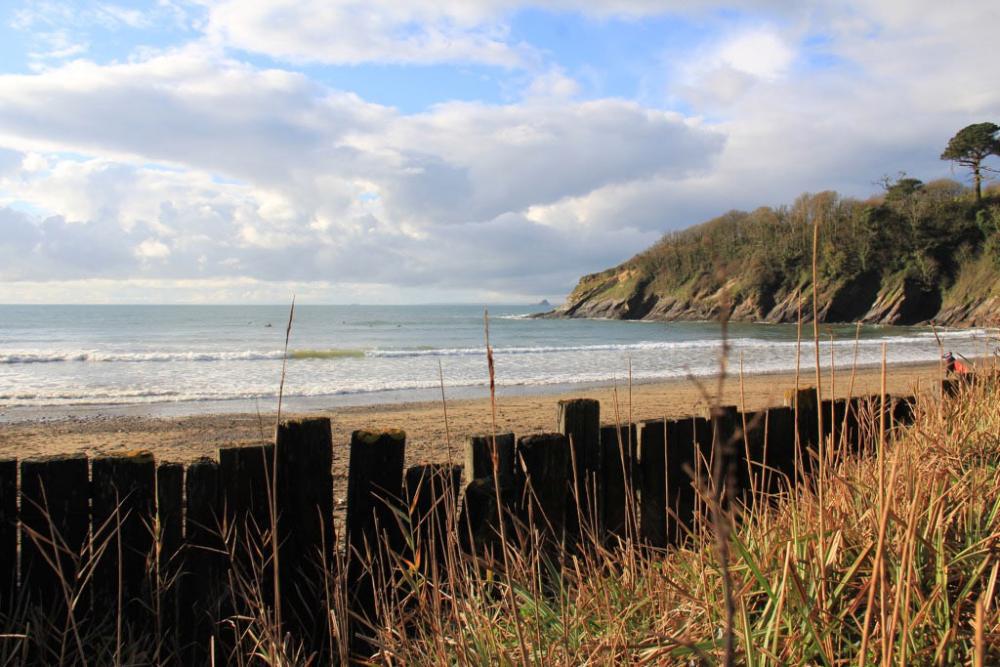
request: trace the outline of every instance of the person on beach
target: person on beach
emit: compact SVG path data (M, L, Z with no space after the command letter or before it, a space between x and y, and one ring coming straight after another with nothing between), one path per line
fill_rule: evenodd
M964 376L967 374L971 373L971 369L967 364L960 360L956 359L953 353L950 351L944 356L946 374L951 375Z

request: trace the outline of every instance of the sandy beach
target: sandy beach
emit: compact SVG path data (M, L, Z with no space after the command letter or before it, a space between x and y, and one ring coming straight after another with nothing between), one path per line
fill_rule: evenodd
M149 449L161 460L186 462L202 456L216 457L219 447L254 443L274 430L274 412L261 414L221 414L171 418L93 416L30 420L0 425L0 457L29 457L76 452L95 454L134 449ZM339 491L346 482L350 433L357 428L398 427L407 431L407 464L460 461L466 436L490 431L491 413L489 400L466 399L447 401L447 430L441 401L353 407L307 413L331 417L333 431L335 484ZM600 400L603 423L616 423L616 394L618 417L622 422L700 414L717 391L718 381L704 378L699 385L688 379L633 385L630 398L628 384L541 395L511 395L501 390L498 397L497 429L521 434L555 429L557 403L560 399L586 397ZM782 404L785 391L795 387L795 374L745 375L741 386L739 376L728 376L719 402L754 409ZM889 369L886 386L890 394L911 394L919 387L928 387L941 373L938 364L896 366ZM877 393L881 382L879 368L857 369L853 382L854 395ZM824 396L847 394L851 385L851 371L839 369L834 377L824 372ZM800 386L815 386L812 370L800 374Z

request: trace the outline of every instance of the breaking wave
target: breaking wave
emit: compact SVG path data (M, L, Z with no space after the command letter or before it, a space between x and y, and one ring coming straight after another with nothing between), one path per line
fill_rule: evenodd
M15 364L89 362L93 363L112 362L132 363L155 362L221 362L279 360L284 356L283 350L126 352L91 350L13 350L0 353L0 364ZM493 348L496 356L534 355L599 352L663 352L718 349L721 343L717 340L692 340L688 341L646 341L616 344L513 346ZM290 350L288 355L291 360L313 361L374 358L384 359L416 357L455 357L485 355L485 347L438 348L422 346L413 348L383 349L335 348ZM861 339L857 344L862 348L878 347L887 342L892 348L909 344L926 344L935 337L931 331L915 334ZM780 341L743 337L729 340L731 349L794 349L798 343L791 341ZM939 332L938 336L945 340L953 339L970 340L991 338L996 333L981 329ZM854 348L855 340L841 338L832 343L836 349ZM831 345L830 341L821 341L824 347Z

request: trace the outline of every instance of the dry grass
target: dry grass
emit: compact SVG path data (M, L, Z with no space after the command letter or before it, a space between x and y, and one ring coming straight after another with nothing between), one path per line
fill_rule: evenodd
M776 496L759 497L729 534L729 561L724 569L712 557L715 535L709 522L699 521L689 541L667 554L652 554L631 543L608 548L593 540L586 557L568 560L560 569L528 550L511 548L506 572L472 567L462 558L453 585L424 579L408 579L411 586L393 619L406 618L406 623L387 623L379 629L380 662L392 664L659 664L721 663L725 656L727 603L724 572L732 578L735 619L732 628L739 664L997 664L1000 654L996 601L1000 528L1000 391L992 381L965 386L955 398L919 403L915 425L871 444L874 456L836 460L826 471L823 507L819 501L819 481ZM509 589L518 601L518 616L512 617L504 600ZM443 618L436 615L442 604L451 610ZM530 630L519 638L518 622Z
M328 635L308 645L286 631L274 610L267 573L274 571L271 533L222 527L229 561L249 565L230 572L216 640L202 650L219 664L334 664L347 661L351 634L362 635L372 664L529 664L552 665L609 664L741 664L901 664L999 664L1000 620L997 609L1000 525L1000 387L993 371L962 387L955 397L922 399L911 428L870 428L862 455L846 455L839 443L825 443L825 464L810 482L772 495L756 484L750 501L724 503L718 468L703 460L700 514L684 542L664 552L639 545L635 524L613 545L588 529L575 556L543 547L544 536L520 524L499 553L468 554L461 549L454 488L437 500L445 511L429 515L434 525L415 524L411 507L396 508L403 548L366 557L378 591L376 620L352 617L344 577L348 559L362 556L338 551L335 563L325 563L315 585L327 588ZM74 663L89 664L183 663L188 649L152 630L131 626L131 620L74 607L89 581L63 581L68 609L57 614L17 604L0 623L0 664ZM99 541L79 559L80 572L114 542L102 528ZM33 535L55 554L61 547ZM435 537L443 535L443 549L431 548ZM578 522L586 529L594 523L582 515Z

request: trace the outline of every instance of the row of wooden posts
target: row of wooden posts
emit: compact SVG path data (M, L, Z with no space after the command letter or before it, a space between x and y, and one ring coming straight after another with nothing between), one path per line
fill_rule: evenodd
M382 542L413 550L413 540L400 539L400 516L406 516L429 549L441 549L441 526L451 525L466 553L480 555L497 546L501 535L533 534L554 548L574 550L585 535L612 545L616 538L632 538L655 549L668 546L694 518L698 498L693 481L714 457L726 452L734 492L774 490L812 468L817 443L824 437L836 447L856 450L864 434L878 428L881 397L825 401L817 412L814 389L793 396L788 406L743 414L730 406L702 416L616 425L602 424L598 401L579 398L558 403L558 432L517 437L510 433L470 437L463 465L420 465L404 470L405 434L401 431L356 431L351 438L345 531L334 534L331 422L323 417L280 424L274 444L220 449L218 459L203 458L186 465L158 462L146 451L88 458L82 455L0 461L0 613L9 614L19 603L40 605L57 617L72 605L77 617L120 614L133 627L158 634L161 644L199 659L212 636L219 636L218 619L236 611L231 589L240 581L256 583L265 607L279 598L286 627L306 638L325 635L331 596L324 575L346 549L348 597L361 616L374 614L373 559L360 557ZM891 399L888 424L909 421L913 398ZM275 543L279 559L278 587L266 559ZM258 544L250 549L242 542L252 533ZM273 513L277 539L269 540Z

